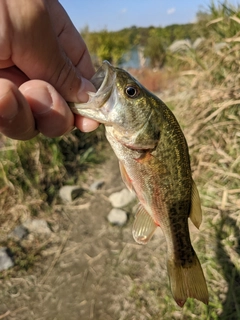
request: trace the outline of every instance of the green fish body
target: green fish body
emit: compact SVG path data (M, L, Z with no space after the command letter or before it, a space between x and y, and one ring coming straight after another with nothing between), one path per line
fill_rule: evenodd
M208 290L201 266L194 250L191 244L188 226L188 217L199 228L202 218L200 201L197 189L192 177L187 143L180 127L174 115L162 101L145 88L125 70L111 66L108 62L104 63L91 80L98 91L90 94L89 102L82 104L70 104L72 111L105 124L106 136L119 160L120 169L123 180L129 189L135 193L139 201L139 205L133 226L133 237L137 243L146 244L151 238L156 228L160 226L165 236L167 243L167 265L172 294L178 305L182 307L189 296L208 304Z

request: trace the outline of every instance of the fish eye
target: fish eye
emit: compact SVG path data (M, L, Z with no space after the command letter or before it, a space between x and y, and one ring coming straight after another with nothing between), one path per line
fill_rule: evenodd
M126 87L125 90L126 95L130 98L137 98L139 96L140 92L139 88L138 87L133 85L130 85Z

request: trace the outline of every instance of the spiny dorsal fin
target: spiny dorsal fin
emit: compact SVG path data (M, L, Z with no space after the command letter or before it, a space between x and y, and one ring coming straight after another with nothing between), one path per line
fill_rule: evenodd
M148 212L144 209L142 205L139 205L138 211L137 211L132 231L133 237L136 242L140 244L145 244L150 240L154 233L157 227L157 226L153 219Z
M195 183L193 180L192 189L191 207L191 208L189 217L195 226L199 229L200 226L202 221L202 213L200 199L199 194Z

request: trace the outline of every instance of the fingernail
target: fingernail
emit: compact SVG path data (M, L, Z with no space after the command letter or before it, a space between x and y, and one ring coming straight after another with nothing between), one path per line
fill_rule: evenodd
M13 93L9 90L8 91L1 95L0 98L0 117L5 120L11 120L17 115L18 111L18 104L16 99Z
M96 90L95 88L91 82L84 78L82 78L81 87L77 95L78 98L80 102L87 102L89 100L89 96L87 92L96 92Z
M30 90L29 91L31 94L31 96L29 96L31 102L30 102L32 110L35 115L41 115L47 113L52 109L53 103L52 97L50 92L46 89L41 87L37 88L31 88L31 92ZM26 95L27 91L25 91L25 93Z

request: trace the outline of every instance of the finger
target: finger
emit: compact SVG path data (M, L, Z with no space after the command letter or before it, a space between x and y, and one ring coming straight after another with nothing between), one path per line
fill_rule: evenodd
M0 70L0 78L4 78L9 80L15 84L18 87L23 83L29 80L29 78L19 69L15 66L12 66L12 67L1 69Z
M4 79L0 79L0 132L8 137L13 139L24 140L30 139L37 135L38 132L35 128L35 122L30 108L27 102L16 86L8 80Z
M36 122L36 126L39 131L46 136L51 138L60 136L67 132L71 131L74 126L74 116L66 102L53 86L41 80L31 80L21 85L19 89L22 93L30 106L34 117Z
M49 2L38 0L39 1L25 0L20 0L16 2L8 1L8 7L10 14L10 20L13 25L12 44L12 61L31 79L41 79L53 85L66 100L76 102L86 102L88 99L87 91L95 91L94 86L87 80L81 77L80 73L75 67L60 45L56 34L52 26L52 22L48 10L46 6ZM87 50L85 45L82 52ZM15 9L17 4L18 10Z
M98 128L99 124L99 123L94 120L87 118L84 117L79 115L75 115L75 126L83 132L90 132Z
M75 67L80 71L81 75L87 79L89 79L94 75L95 71L88 51L85 43L80 34L77 30L66 12L59 2L49 1L48 3L50 15L56 33L58 37L59 42L66 54L70 59Z

